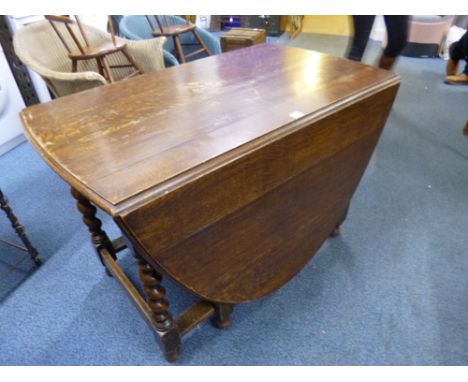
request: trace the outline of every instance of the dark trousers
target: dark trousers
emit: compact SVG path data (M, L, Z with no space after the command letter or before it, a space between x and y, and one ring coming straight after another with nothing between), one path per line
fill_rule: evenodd
M383 54L387 57L395 58L399 55L407 43L409 24L408 26L409 17L405 15L395 15L391 16L384 16L387 32L387 38L388 42ZM363 55L368 42L371 30L374 22L375 16L371 15L361 15L357 16L353 16L354 34L351 47L347 56L350 60L361 61Z
M465 32L461 39L451 45L449 50L450 58L453 60L458 61L462 59L464 59L467 63L463 72L468 75L468 32Z

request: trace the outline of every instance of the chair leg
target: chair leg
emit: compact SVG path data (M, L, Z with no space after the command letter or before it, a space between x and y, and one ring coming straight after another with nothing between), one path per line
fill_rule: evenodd
M212 54L208 48L205 44L200 36L196 30L195 29L192 31L196 39L202 47L207 53L210 57Z
M143 74L143 71L138 65L131 55L127 52L125 48L121 50L121 52L138 73Z
M104 68L104 72L106 73L105 77L107 81L108 80L109 83L113 83L114 81L109 65L106 60L104 56L103 58L102 56L101 61Z
M73 59L72 60L72 72L77 72L77 60Z
M178 35L174 35L176 36L173 36L174 44L178 55L179 60L181 63L185 63L186 62L182 47L180 40Z
M105 77L103 68L100 58L96 58L97 67L98 67L99 74Z

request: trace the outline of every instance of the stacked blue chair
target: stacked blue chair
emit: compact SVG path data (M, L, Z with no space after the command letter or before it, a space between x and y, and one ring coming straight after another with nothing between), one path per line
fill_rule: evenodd
M151 28L145 15L127 15L120 20L119 27L120 34L127 39L137 40L154 38L153 37ZM217 54L221 53L221 49L219 39L205 30L197 27L196 29L204 43L212 54ZM177 65L180 63L175 56L171 53L174 49L173 41L168 39L163 47L164 61L166 67ZM197 49L195 38L190 34L181 35L181 41L185 48L189 52ZM165 16L173 24L182 25L186 23L186 20L178 16ZM192 60L204 57L207 55L199 55L193 56Z

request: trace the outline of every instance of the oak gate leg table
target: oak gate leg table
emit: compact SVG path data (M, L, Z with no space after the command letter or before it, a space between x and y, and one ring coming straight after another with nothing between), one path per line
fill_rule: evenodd
M26 108L21 114L26 134L43 159L69 184L100 259L108 271L124 288L155 333L167 360L174 361L178 358L182 336L209 317L217 327L228 327L233 305L258 299L278 289L303 268L331 233L337 234L353 194L372 154L390 110L399 85L399 77L393 73L350 61L298 48L264 44L230 52L57 99L51 102ZM170 278L201 300L176 318L172 317L162 284L162 275ZM133 247L137 257L144 296L140 295L118 265L117 253L127 245ZM96 214L97 207L111 216L123 233L123 237L112 241L103 230Z

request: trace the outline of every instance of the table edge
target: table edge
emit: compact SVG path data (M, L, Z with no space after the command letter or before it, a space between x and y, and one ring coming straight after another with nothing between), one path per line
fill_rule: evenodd
M102 210L113 217L132 211L151 200L157 198L200 178L203 174L214 171L252 152L293 132L328 116L361 100L369 97L390 87L400 84L401 78L398 74L393 73L388 77L384 79L334 102L310 114L295 120L281 127L209 160L185 171L156 185L152 186L117 203L113 204L97 192L88 187L78 178L67 171L52 158L37 141L34 134L30 131L28 121L25 115L26 108L19 112L25 134L28 139L45 162L64 180Z

